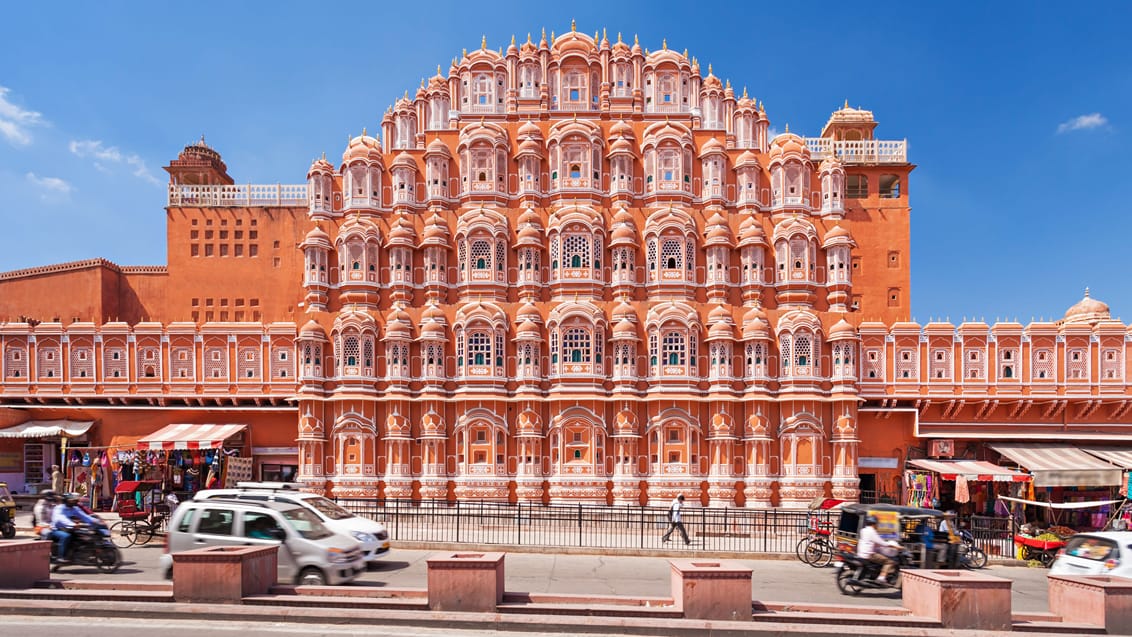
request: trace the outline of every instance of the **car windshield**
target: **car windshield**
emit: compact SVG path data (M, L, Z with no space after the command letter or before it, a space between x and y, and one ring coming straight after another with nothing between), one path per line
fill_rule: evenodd
M281 511L282 514L292 528L301 536L306 539L317 540L331 536L333 533L319 521L315 515L305 509L297 508Z
M1118 552L1117 544L1113 541L1105 538L1090 536L1077 536L1070 539L1065 548L1065 553L1071 556L1096 561L1103 561L1117 556Z
M326 517L332 520L340 520L354 517L353 514L325 497L305 498L303 501Z

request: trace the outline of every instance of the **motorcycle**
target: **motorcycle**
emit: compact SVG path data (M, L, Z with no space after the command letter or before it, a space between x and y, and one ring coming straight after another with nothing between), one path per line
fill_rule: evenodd
M988 557L986 553L975 544L975 540L971 532L962 528L959 532L959 536L962 542L958 548L959 566L966 569L980 569L986 567L988 562Z
M85 566L94 566L100 571L106 573L113 573L120 567L122 560L120 551L111 541L109 528L104 524L91 525L76 525L72 530L72 535L70 543L70 562L59 561L56 557L56 548L53 541L51 561L52 565L51 570L56 573L61 567L68 565Z
M901 585L901 569L909 563L911 554L903 550L893 558L896 563L892 572L883 583L876 580L882 565L860 557L853 553L839 550L836 565L836 584L842 594L851 595L856 595L865 589L899 589Z

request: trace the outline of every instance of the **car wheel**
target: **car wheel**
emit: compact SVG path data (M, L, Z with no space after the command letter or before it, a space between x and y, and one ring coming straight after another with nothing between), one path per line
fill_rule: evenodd
M320 569L313 567L308 567L303 569L298 578L297 584L307 586L322 586L326 585L326 578L324 574Z

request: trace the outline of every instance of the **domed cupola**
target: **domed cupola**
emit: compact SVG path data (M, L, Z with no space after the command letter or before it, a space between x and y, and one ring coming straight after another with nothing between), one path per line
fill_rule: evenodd
M1084 298L1068 309L1059 324L1086 324L1093 325L1099 322L1111 319L1109 306L1105 303L1090 296L1089 288L1086 288Z
M316 223L314 228L309 231L300 246L303 252L304 260L304 287L307 289L305 303L308 312L326 311L329 285L328 275L329 265L329 256L333 247L326 232Z
M402 151L395 159L390 168L392 177L393 197L394 208L413 205L417 203L417 198L415 190L417 181L416 177L418 170L416 162L408 152Z
M810 211L810 198L812 166L810 152L803 139L797 135L789 132L788 127L786 132L779 135L772 141L769 153L769 165L771 180L771 207L777 214L793 211Z
M298 333L297 344L301 363L300 376L300 381L304 383L304 388L317 389L323 378L323 360L325 349L330 342L324 329L321 325L312 319L305 324Z
M848 307L851 297L851 269L852 261L851 252L856 245L848 229L840 225L836 225L827 231L822 244L822 248L825 252L828 271L826 279L827 291L827 300L831 311L840 312L848 311Z
M307 173L309 214L312 219L329 219L333 214L333 182L334 168L326 159L324 153L321 158L314 161Z
M351 138L343 155L343 164L340 170L343 176L344 210L375 210L381 207L382 175L384 168L380 144L377 138L370 137L364 129L362 135Z

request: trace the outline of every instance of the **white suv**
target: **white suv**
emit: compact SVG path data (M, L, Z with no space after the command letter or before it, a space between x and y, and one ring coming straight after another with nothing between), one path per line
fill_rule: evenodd
M385 526L373 520L355 515L325 497L300 490L302 484L271 482L239 482L237 488L201 490L194 496L193 500L204 500L217 498L243 500L284 502L300 506L314 513L322 523L334 531L351 537L360 542L366 563L372 563L390 550L389 534Z

